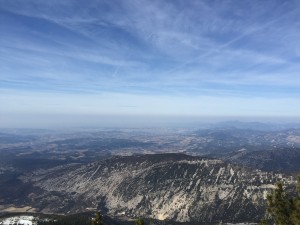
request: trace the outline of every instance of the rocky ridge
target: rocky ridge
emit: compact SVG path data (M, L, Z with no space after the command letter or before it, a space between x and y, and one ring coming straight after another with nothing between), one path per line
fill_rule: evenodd
M182 154L157 154L155 155L141 155L117 157L84 165L76 164L62 166L47 170L39 170L29 176L23 177L23 181L31 183L42 191L38 193L31 193L30 198L34 207L38 208L43 212L49 212L58 213L64 211L68 213L83 211L88 207L99 208L114 216L140 217L148 217L161 220L172 220L180 222L200 221L207 224L221 221L226 222L256 222L263 216L265 199L268 192L272 189L277 181L281 181L288 185L294 182L292 177L286 177L281 174L256 170L224 162L220 160L189 156Z

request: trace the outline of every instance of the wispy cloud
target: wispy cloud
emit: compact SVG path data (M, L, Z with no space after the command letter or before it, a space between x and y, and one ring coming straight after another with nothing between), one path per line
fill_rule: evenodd
M0 91L7 94L7 90L18 91L22 90L31 93L43 93L88 94L115 93L129 95L172 97L176 96L188 98L205 96L220 98L261 98L272 99L281 98L298 99L300 94L300 78L298 74L300 67L300 31L300 7L298 1L239 1L235 0L223 1L164 1L156 0L108 1L80 1L68 0L64 1L0 0L0 26L1 32L0 47Z

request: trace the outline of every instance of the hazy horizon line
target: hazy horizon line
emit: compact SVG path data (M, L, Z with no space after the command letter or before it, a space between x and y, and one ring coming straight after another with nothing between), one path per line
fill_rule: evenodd
M111 115L105 114L101 115L97 114L31 114L15 115L11 114L12 115L7 115L5 121L0 119L0 129L54 129L99 128L142 128L167 127L197 127L203 125L223 123L261 123L271 125L282 125L293 124L295 125L300 124L300 117L274 116L212 116L171 115L143 115L115 114Z

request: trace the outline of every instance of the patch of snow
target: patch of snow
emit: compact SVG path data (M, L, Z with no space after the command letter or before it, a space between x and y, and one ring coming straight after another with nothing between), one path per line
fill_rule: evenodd
M37 218L32 216L13 216L15 217L10 217L0 220L0 224L3 225L12 225L16 224L21 225L36 225L37 223Z

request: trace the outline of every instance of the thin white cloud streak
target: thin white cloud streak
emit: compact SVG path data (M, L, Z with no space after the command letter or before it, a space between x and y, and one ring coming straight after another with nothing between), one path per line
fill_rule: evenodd
M152 47L157 47L164 53L168 53L169 56L177 58L182 55L182 51L186 48L190 48L188 52L192 50L199 49L199 45L210 49L215 45L207 38L199 36L199 33L194 31L199 27L192 28L192 33L188 33L182 29L187 23L191 22L189 18L182 18L177 14L180 13L180 9L175 9L170 5L159 2L151 2L151 4L147 1L132 1L131 4L121 4L126 13L122 14L114 14L110 17L99 17L98 20L106 20L111 22L111 23L123 28L145 40L149 40L149 34L153 34L151 39ZM52 8L47 4L49 8L48 14L36 12L31 12L30 8L26 10L22 9L18 9L17 13L23 14L27 16L38 17L51 21L81 34L85 34L87 38L91 38L95 41L99 40L97 36L85 29L86 22L77 22L80 21L95 21L95 18L85 18L81 20L74 16L70 17L57 18L57 15L51 13ZM201 16L204 18L209 16L207 13ZM85 15L85 17L89 17L91 15ZM113 21L109 19L113 17Z
M65 42L61 42L66 48L54 48L51 46L44 46L36 44L29 40L22 38L18 39L18 41L14 41L12 37L10 37L6 42L3 38L1 41L3 45L4 42L4 47L8 47L11 48L10 51L19 51L16 53L21 54L19 50L23 51L27 51L26 53L31 55L31 57L36 57L32 53L42 54L46 54L45 58L53 56L53 57L58 56L64 57L71 58L84 61L104 64L112 66L118 66L129 67L142 66L142 63L137 61L129 60L124 57L121 57L120 52L115 52L111 51L109 52L105 52L101 49L89 48L90 49L80 47L80 46L69 45ZM22 57L21 55L20 59L25 60L29 57ZM33 60L31 63L35 63L37 61ZM101 50L102 54L98 54ZM5 51L4 49L1 51Z
M195 82L204 80L208 82L222 83L233 84L239 83L252 84L257 84L257 80L264 80L268 84L283 84L294 86L299 84L299 80L297 74L297 70L300 70L299 65L295 64L291 67L289 62L287 62L283 59L254 52L242 50L233 51L227 50L213 58L213 60L207 58L205 63L213 68L217 68L227 63L235 63L239 64L251 61L250 65L261 64L285 64L294 69L286 69L290 72L283 78L282 74L272 72L266 73L262 73L257 69L246 71L231 72L228 74L222 71L222 75L216 78L216 74L214 71L200 72L192 72L186 71L183 73L174 74L168 78L165 74L161 74L161 76L156 77L157 82L147 81L150 87L154 82L156 87L161 82L168 82L171 84L179 80L193 81L192 84ZM56 52L50 49L43 49L35 48L29 45L24 45L21 50L27 50L23 53L19 52L16 54L10 54L11 52L4 49L0 50L2 51L3 60L8 60L14 63L19 62L27 65L45 67L44 73L31 74L42 78L59 79L68 80L68 79L76 81L76 77L79 76L79 82L86 80L84 74L69 73L61 70L58 75L55 70L51 72L53 64L57 59L51 60L51 58L45 58L35 55L28 57L26 51L34 51L40 53L54 54L53 58L57 55L74 57L83 58L83 55L79 56L74 52L65 53L61 51ZM138 66L133 64L116 63L117 66L123 65L122 71L126 66ZM126 77L123 78L124 85L126 83ZM116 70L115 68L113 75L116 75ZM294 79L285 79L285 77L289 77ZM190 85L187 83L182 83L182 85ZM146 74L147 70L142 72ZM242 72L242 77L240 73L240 72ZM4 73L0 78L4 76Z
M206 38L202 37L198 38L202 31L201 30L196 33L193 33L200 27L198 26L193 27L191 33L186 33L184 29L185 25L191 22L189 16L180 16L180 9L176 9L172 6L158 1L151 1L151 4L147 1L131 1L130 4L121 4L126 13L122 14L111 13L113 14L104 18L100 16L96 19L87 13L84 14L84 18L79 18L77 16L58 18L51 15L51 4L47 4L50 10L47 15L44 13L40 15L35 12L30 12L30 9L26 10L21 10L21 13L27 15L40 17L57 23L63 26L70 28L76 32L80 32L84 31L84 26L86 21L108 20L120 27L127 28L129 32L135 32L140 35L142 39L149 40L149 33L158 38L150 39L158 42L153 44L163 47L166 46L165 51L176 48L175 42L183 42L185 47L189 46L193 49L196 45L190 43L195 43L199 44L206 40L206 45L208 49L224 48L242 38L261 30L279 20L289 15L288 13L262 25L251 24L251 26L239 25L239 26L226 25L230 28L226 28L220 21L222 21L218 14L213 11L216 11L202 4L199 13L196 9L190 14L195 14L195 12L203 18L212 18L213 15L216 18L206 26L211 26L215 23L217 28L228 29L234 29L242 34L226 43L221 45L217 45ZM82 24L81 29L74 27L70 21L72 21L76 24ZM88 33L86 37L97 39L92 33ZM174 50L173 55L177 52L180 52ZM201 29L210 29L211 27L204 28ZM114 18L112 21L107 19ZM84 21L83 23L77 21ZM177 20L178 17L181 18Z
M271 21L259 26L248 28L248 30L227 42L223 44L219 45L217 45L213 48L197 56L190 59L182 64L178 66L177 66L169 71L167 72L170 74L174 73L175 71L184 69L184 68L193 63L198 61L203 58L208 57L212 55L217 54L221 51L227 48L236 42L246 37L254 34L277 22L278 21L289 15L297 12L297 9L294 9L294 10Z
M69 83L73 86L75 82L88 83L82 89L92 89L97 92L97 86L107 88L128 87L151 88L163 90L169 88L175 90L178 86L197 90L197 86L200 93L204 88L198 85L204 83L235 85L242 84L254 85L258 84L296 86L300 84L296 72L289 74L291 67L299 68L289 62L287 57L276 53L261 52L254 48L252 52L244 48L235 49L230 46L245 37L252 36L257 36L257 32L261 33L266 28L298 11L296 7L292 13L271 20L264 24L242 24L232 20L223 22L223 18L219 15L218 11L222 11L225 6L221 4L216 10L200 2L198 6L187 12L183 12L174 5L159 1L132 1L121 4L122 14L115 11L110 14L90 14L89 9L84 7L76 13L67 15L61 14L61 8L57 13L57 8L53 7L54 3L40 3L42 10L38 10L27 7L20 7L14 11L20 14L45 19L97 41L99 34L85 25L91 22L96 23L103 23L108 21L147 42L151 46L167 59L173 60L177 63L186 62L177 67L160 70L157 74L153 73L152 68L146 67L142 68L147 61L132 60L125 54L117 52L106 58L93 50L86 51L81 45L78 49L70 47L64 42L59 43L66 45L68 51L53 52L50 48L43 49L44 53L74 58L91 62L108 64L115 68L109 73L113 80L103 77L98 77L90 83L88 76L74 73L74 82ZM208 30L212 32L220 30L221 32L234 31L240 35L223 44L217 43L206 37L203 33ZM43 78L45 75L50 78L52 72L54 80L68 80L73 75L68 71L62 71L59 75L55 75L56 70L48 72L44 70L42 74L36 73L32 75ZM270 64L274 65L283 64L286 68L281 72L291 79L285 79L280 73L264 72L262 66L257 64ZM244 64L244 68L237 68L232 72L219 72L215 70L235 63L236 65ZM290 49L289 41L294 40L299 36L290 29L287 35L288 41L284 41ZM64 1L63 6L68 8L72 6L72 1ZM281 42L276 51L281 52L284 47ZM39 46L32 46L32 51L40 51ZM263 15L264 11L255 12L253 16ZM263 37L258 36L257 38L269 38L272 32ZM219 87L211 87L209 91L219 90ZM149 53L145 52L145 58L154 56ZM23 64L30 63L29 60L23 59ZM118 47L112 43L106 42L109 46ZM199 21L191 23L197 16ZM202 20L201 26L196 24ZM251 71L243 71L246 67ZM226 93L223 89L219 92ZM130 88L126 88L129 93ZM107 4L116 4L111 2ZM189 64L197 64L196 66Z

